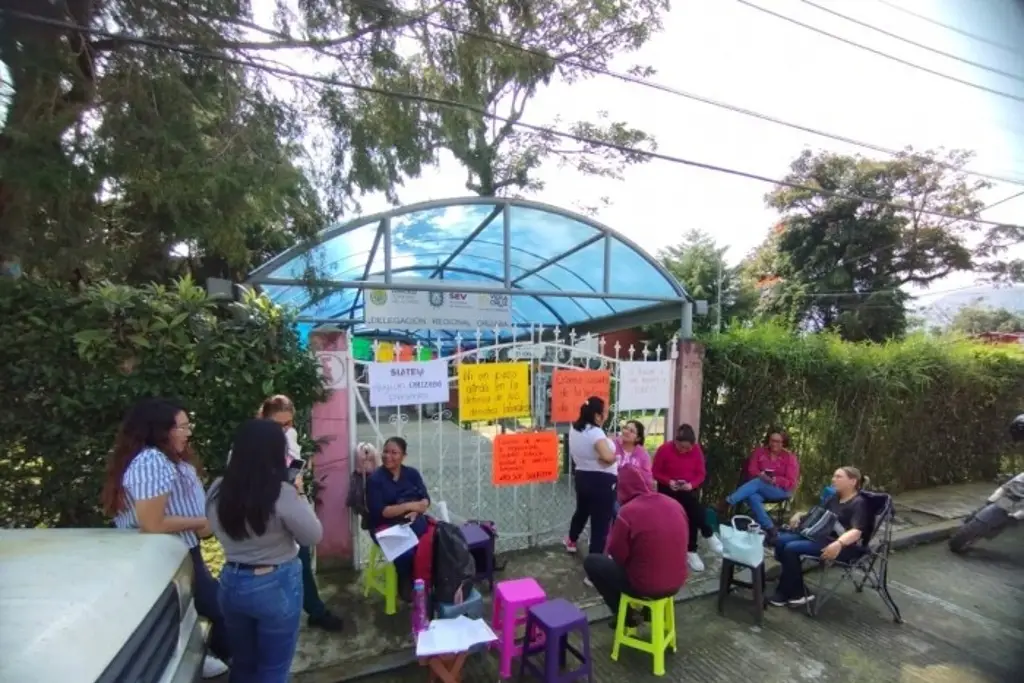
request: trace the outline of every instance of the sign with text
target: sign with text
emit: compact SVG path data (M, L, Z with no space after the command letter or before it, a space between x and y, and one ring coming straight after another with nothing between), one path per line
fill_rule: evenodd
M524 484L557 481L559 473L559 437L554 431L505 434L497 435L493 441L492 462L492 486L511 486Z
M368 289L365 294L365 325L385 329L476 330L510 326L512 321L511 306L511 296L499 293L490 294L480 293L419 291Z
M368 364L369 390L370 407L402 406L435 403L446 403L449 399L449 382L447 360L432 360L416 362L376 362Z
M619 366L618 402L617 406L620 411L641 410L652 409L656 410L668 408L670 399L672 383L671 360L662 361L620 361Z
M504 363L483 363L477 364L461 363L458 367L458 390L459 420L463 422L486 421L504 418L526 417L530 416L529 370L531 364L523 362L506 362Z
M604 400L606 407L610 404L610 372L606 370L555 370L552 374L551 403L551 421L556 422L572 422L578 418L581 406L590 396L597 396Z

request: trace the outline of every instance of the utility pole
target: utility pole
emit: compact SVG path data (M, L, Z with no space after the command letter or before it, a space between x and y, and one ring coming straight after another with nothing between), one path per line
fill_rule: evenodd
M717 294L716 327L716 334L720 334L722 326L722 296L723 274L722 264L723 260L720 254L719 256L717 267Z

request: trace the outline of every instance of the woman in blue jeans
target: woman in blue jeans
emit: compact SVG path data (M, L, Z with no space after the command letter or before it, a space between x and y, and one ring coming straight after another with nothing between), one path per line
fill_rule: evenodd
M860 494L860 490L867 480L856 467L845 466L836 470L832 479L832 486L835 493L823 503L823 507L836 514L838 527L823 540L809 539L797 532L781 532L775 541L775 557L782 567L776 592L770 599L770 604L775 606L802 605L815 598L805 590L801 556L819 557L828 561L850 561L856 553L853 549L870 530L872 521L867 502ZM791 526L796 529L804 515L797 513L791 521Z
M286 683L297 643L302 607L302 566L298 557L299 545L312 546L322 539L322 527L309 503L301 494L301 478L289 483L285 462L281 455L286 449L285 434L275 422L267 419L254 419L243 424L236 434L230 459L224 477L213 482L208 495L207 514L211 528L223 547L226 561L221 573L219 600L233 657L231 671L231 683Z

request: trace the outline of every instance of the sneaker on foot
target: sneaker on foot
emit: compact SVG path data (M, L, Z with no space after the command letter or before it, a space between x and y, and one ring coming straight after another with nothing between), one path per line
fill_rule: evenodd
M308 626L331 632L338 632L343 630L344 624L342 618L335 615L328 610L323 613L315 616L310 616L307 621Z
M203 661L202 668L202 678L205 679L215 678L224 674L228 671L228 666L218 658L211 655L206 655Z
M577 554L577 544L568 538L566 538L563 543L566 550L569 554Z
M705 570L705 566L699 555L695 552L688 552L687 558L687 562L690 569L695 572L700 572Z
M813 601L815 596L811 594L806 594L806 595L791 599L787 601L788 605L793 606L801 606Z
M724 547L722 542L717 534L713 534L712 536L707 539L708 545L712 552L721 555L724 551Z
M769 604L773 606L780 607L786 606L789 602L787 598L780 592L776 591L769 600Z

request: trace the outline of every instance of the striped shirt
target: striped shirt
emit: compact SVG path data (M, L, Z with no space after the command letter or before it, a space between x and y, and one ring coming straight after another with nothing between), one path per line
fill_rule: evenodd
M196 517L205 517L206 496L204 488L193 466L186 462L172 463L163 452L155 448L145 448L131 461L122 478L126 506L114 519L115 526L122 529L139 528L135 507L136 502L168 494L165 510L165 516ZM199 537L192 530L177 533L189 548L199 545Z

